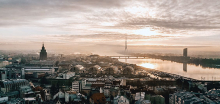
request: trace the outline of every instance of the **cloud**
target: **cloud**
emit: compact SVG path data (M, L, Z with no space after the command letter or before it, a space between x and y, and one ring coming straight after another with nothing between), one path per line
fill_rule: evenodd
M101 33L103 34L99 34L83 35L48 35L47 38L54 38L58 40L70 41L75 42L90 42L97 43L95 42L99 43L112 42L124 42L126 37L127 37L127 41L133 41L137 42L138 41L142 41L150 39L165 38L172 38L172 36L164 36L160 35L150 36L137 35L133 34L131 35L115 33Z
M220 9L219 5L220 3L214 0L208 2L205 0L199 0L201 1L193 0L186 1L182 0L178 1L174 0L167 1L167 0L154 1L154 0L123 1L113 0L70 0L46 0L39 0L35 1L31 0L2 0L0 3L1 10L0 11L0 26L15 25L23 25L25 24L32 25L38 21L47 19L48 22L52 17L56 20L63 22L59 24L52 24L59 26L65 26L77 24L93 25L101 28L107 28L104 26L102 27L100 24L104 22L115 22L116 26L110 26L113 28L141 28L146 26L160 30L161 33L167 32L172 33L170 29L174 31L183 30L201 30L218 29L220 26L220 21L217 19L220 15L218 11ZM78 20L73 19L77 17ZM131 10L134 9L134 11Z
M47 18L61 18L61 17L65 18L70 17L73 15L80 15L81 13L85 13L94 11L94 9L108 8L111 7L117 7L121 6L121 2L108 0L103 1L101 0L52 0L39 0L35 1L31 0L18 0L20 1L14 0L1 0L0 3L0 8L1 6L0 13L0 18L1 16L0 22L0 26L17 25L34 25L32 24L34 21L41 20Z
M123 43L125 34L127 34L129 40L133 44L137 43L140 44L150 40L155 41L153 43L160 41L164 41L164 39L171 40L171 44L180 43L174 39L183 39L189 37L193 37L192 42L187 42L193 44L193 40L196 40L196 36L207 36L220 34L219 27L220 29L220 19L219 21L220 14L218 10L220 10L220 2L216 0L209 1L205 0L177 0L129 0L124 1L114 0L45 0L0 0L0 28L8 28L9 32L13 28L17 28L17 30L6 34L12 34L21 35L25 37L22 41L27 41L29 37L30 41L59 41L60 43L71 42L69 43L78 42L94 42L95 44L108 42L112 44L116 41L116 43ZM132 31L138 30L147 28L158 33L157 35L147 36L134 34ZM21 31L21 27L28 27L31 31L19 32L19 28ZM6 33L1 29L2 33ZM0 37L4 39L4 36Z

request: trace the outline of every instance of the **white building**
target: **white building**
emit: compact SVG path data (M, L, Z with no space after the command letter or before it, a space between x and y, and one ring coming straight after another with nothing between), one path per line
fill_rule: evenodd
M75 81L73 82L72 83L72 91L80 92L82 87L81 82L79 81Z
M28 72L32 73L36 72L37 73L43 73L54 74L55 70L55 67L26 67L24 68L26 73L30 73Z
M75 76L75 72L66 72L68 73L63 73L63 79L68 79L74 76Z
M1 103L6 103L8 101L8 97L0 97L0 103L3 104Z
M56 97L61 98L65 98L65 93L61 91L58 92L58 93L53 96L53 99L58 98Z
M118 96L114 98L114 100L113 104L130 104L129 100L125 97L123 96Z
M135 100L143 100L145 97L145 92L137 92L135 95Z
M84 83L87 84L105 84L105 79L100 79L92 78L88 78L84 80Z
M112 87L112 83L110 82L106 82L104 88L104 95L107 97L111 96L110 95L110 88Z
M48 65L53 66L55 62L54 61L44 60L33 60L29 62L31 63L29 64L38 65Z
M126 79L122 79L120 85L122 86L126 86Z

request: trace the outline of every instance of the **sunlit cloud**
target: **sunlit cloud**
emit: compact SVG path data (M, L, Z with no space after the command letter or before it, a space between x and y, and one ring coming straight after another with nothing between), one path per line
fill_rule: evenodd
M57 0L39 0L35 1L31 0L0 0L0 38L2 39L1 43L6 43L27 42L35 44L34 42L42 43L42 41L59 44L60 43L67 45L76 44L80 45L87 44L97 45L98 44L124 45L125 37L127 35L129 45L155 45L178 46L209 46L213 46L220 45L218 43L220 31L220 23L219 16L220 2L217 0L208 1L204 0L199 1L193 0L186 1L182 0L178 1L174 0L162 0L158 1L152 0L128 0L124 1L112 0ZM214 37L209 40L207 40L203 37Z
M133 34L136 34L146 36L158 35L160 34L155 31L153 31L148 28L146 28L142 29L134 30Z

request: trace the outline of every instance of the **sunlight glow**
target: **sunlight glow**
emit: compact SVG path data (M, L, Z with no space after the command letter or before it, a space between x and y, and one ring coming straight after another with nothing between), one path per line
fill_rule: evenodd
M150 36L154 35L158 35L160 34L156 32L149 29L150 28L145 28L143 29L136 30L132 33L139 35Z
M114 22L103 22L99 25L106 26L114 26L118 23Z
M146 68L155 69L156 67L156 65L149 63L143 63L139 65Z
M149 8L143 7L139 5L134 5L136 6L133 6L125 8L125 11L129 13L134 14L136 16L142 16L146 15L147 12L148 14Z

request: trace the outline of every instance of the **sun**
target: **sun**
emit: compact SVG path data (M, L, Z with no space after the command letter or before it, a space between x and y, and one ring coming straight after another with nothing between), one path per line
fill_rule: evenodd
M160 34L155 31L150 30L150 28L143 28L145 29L134 30L133 33L134 34L140 35L147 36L159 35Z

